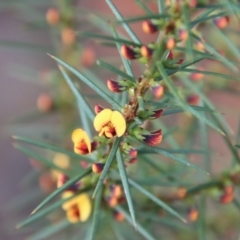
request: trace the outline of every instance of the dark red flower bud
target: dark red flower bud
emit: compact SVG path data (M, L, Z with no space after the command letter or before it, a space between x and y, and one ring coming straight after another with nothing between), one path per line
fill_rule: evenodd
M137 162L137 158L131 158L129 161L130 164L135 164Z
M129 151L129 156L132 158L137 157L137 153L138 153L136 149L135 148L131 148Z
M162 114L163 113L163 109L156 109L158 110L154 110L153 112L154 114L150 117L153 117L155 119L159 118Z
M96 114L100 113L104 108L105 107L101 107L103 106L97 104L97 106L96 104L94 110Z
M115 92L120 92L125 91L121 89L123 88L119 83L119 82L109 79L107 82L107 85L110 91Z
M220 202L223 204L228 204L232 202L234 198L234 194L232 193L224 193L220 198Z
M158 27L155 25L149 20L146 20L142 22L142 28L145 33L150 34L154 33L158 31Z
M152 49L151 49L148 47L144 45L141 47L141 54L143 57L147 57L147 58L151 57L153 52Z
M178 60L180 61L177 62L177 64L182 64L184 61L184 59L182 58Z
M194 94L187 97L187 103L191 105L198 105L199 103L200 98L199 97L199 96Z
M138 56L132 47L130 47L126 45L122 45L121 48L120 53L121 51L122 56L126 58L127 59L132 60L138 58Z
M174 59L174 56L172 51L170 50L167 56L167 59Z
M103 169L105 164L101 163L96 163L92 164L92 171L95 173L101 173Z
M152 134L145 135L141 135L145 138L143 140L147 145L151 146L155 146L159 144L162 140L162 130L158 130L154 132L150 133Z

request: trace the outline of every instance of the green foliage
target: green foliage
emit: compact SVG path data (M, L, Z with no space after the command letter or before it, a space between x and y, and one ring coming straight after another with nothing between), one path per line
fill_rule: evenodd
M90 10L82 11L83 17L78 14L72 1L60 0L56 7L47 13L47 21L55 38L54 43L57 51L50 56L57 64L52 78L54 105L48 112L62 115L64 136L55 136L60 142L46 142L20 136L13 136L14 146L29 157L38 161L44 165L37 174L37 178L46 172L50 174L55 189L44 198L27 219L18 224L16 228L22 228L39 221L39 229L28 239L41 239L56 236L60 231L65 231L70 239L166 239L228 239L227 232L232 231L239 236L239 229L233 225L233 216L225 229L218 225L219 215L223 220L226 213L220 204L232 204L235 209L239 209L239 195L234 189L240 184L239 130L233 130L216 101L211 99L211 93L219 89L239 92L239 72L238 67L240 55L238 43L231 35L227 29L235 30L239 16L239 4L234 1L222 1L219 5L207 0L193 1L189 0L179 1L147 1L135 0L134 7L139 6L145 13L125 18L117 6L122 2L106 0L106 4L112 12L115 18L98 13L93 15ZM87 54L79 67L79 58L84 58L85 42L92 41L96 44L113 47L117 50L113 58L104 55L94 64L95 58L91 52ZM224 160L228 166L215 171L215 158L221 158L217 150L211 145L212 138L216 141L223 139L228 152ZM43 51L46 47L1 41L0 47L23 48ZM144 44L147 40L136 33L133 23L142 23L144 34L152 34L152 43ZM62 159L55 161L53 157L60 153L69 161L65 165ZM48 225L53 220L45 220L46 216L57 218L57 223ZM72 137L72 142L70 136L72 131L77 128ZM42 228L41 219L46 223ZM216 205L216 210L209 211ZM236 135L233 142L232 134ZM62 205L63 211L58 211ZM232 159L230 165L228 159Z

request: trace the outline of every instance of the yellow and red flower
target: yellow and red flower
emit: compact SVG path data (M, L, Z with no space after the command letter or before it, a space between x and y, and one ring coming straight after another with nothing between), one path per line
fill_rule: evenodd
M95 130L99 132L99 136L104 136L108 138L112 138L117 135L119 137L120 137L125 133L126 129L126 121L122 114L121 113L117 111L113 111L110 109L105 109L96 115L96 116L94 120L94 126Z
M80 221L83 222L87 221L91 213L92 207L92 205L89 197L87 194L83 193L83 194L78 195L67 201L62 205L63 210L65 210L68 221L72 223L76 223ZM62 198L65 199L65 198L69 198L74 195L74 192L72 191L67 191L62 194Z
M89 137L85 131L81 129L76 129L72 134L72 140L74 143L74 151L75 153L83 155L88 154L95 150L97 145L97 143L95 142L91 142Z

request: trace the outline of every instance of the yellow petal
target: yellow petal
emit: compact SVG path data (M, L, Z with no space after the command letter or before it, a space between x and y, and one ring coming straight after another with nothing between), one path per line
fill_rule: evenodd
M84 137L82 137L85 131L82 129L77 129L73 131L72 136L72 140L74 143L79 141Z
M72 136L72 140L74 143L81 142L83 139L86 144L89 152L90 153L91 151L91 142L89 137L86 132L82 129L77 129L73 131Z
M80 214L80 221L83 222L87 221L87 220L89 217L91 213L92 207L90 199L88 195L86 194L81 194L80 196L79 194L78 201L78 206Z
M113 111L111 118L111 122L114 128L115 128L116 134L119 137L123 135L125 133L126 129L126 121L121 113L117 111Z
M79 222L80 220L79 214L81 213L76 212L79 210L75 208L77 207L74 208L71 208L67 210L66 215L69 222L74 224Z
M95 130L99 132L108 122L110 122L112 114L112 110L110 109L106 109L102 110L100 113L99 112L96 116L93 123L94 125Z
M68 210L69 209L74 205L76 201L75 198L77 197L75 197L69 200L64 203L63 203L62 207L64 210ZM66 191L62 193L62 198L64 199L69 198L74 195L74 192L72 191Z

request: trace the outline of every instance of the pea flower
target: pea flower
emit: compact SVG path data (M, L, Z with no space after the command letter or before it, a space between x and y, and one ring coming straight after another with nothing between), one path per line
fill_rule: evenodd
M99 136L103 136L103 135L108 138L112 138L116 135L119 137L121 137L124 133L126 129L126 121L121 113L117 111L113 111L110 109L105 109L96 115L96 116L94 120L94 126L95 130L99 132Z
M83 155L88 154L95 150L97 145L97 143L95 142L91 142L89 137L85 131L81 129L77 129L73 131L72 136L72 140L74 143L74 151L75 153Z
M76 223L80 221L83 222L87 221L91 213L92 207L90 199L88 195L84 193L79 195L65 202L62 206L63 210L65 210L68 221L72 223ZM74 192L72 191L65 191L62 195L62 197L63 199L68 198L74 195Z

